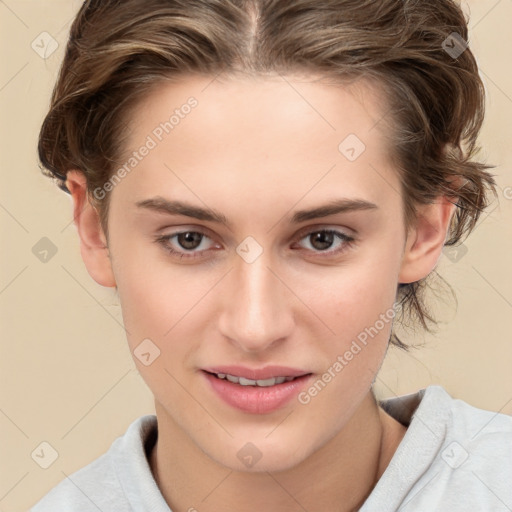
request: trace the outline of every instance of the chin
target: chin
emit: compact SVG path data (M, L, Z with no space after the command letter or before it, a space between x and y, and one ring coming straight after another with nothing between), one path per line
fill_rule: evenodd
M251 442L247 436L246 440L230 439L229 445L223 445L219 444L210 450L204 449L208 456L217 463L233 471L251 473L261 473L287 471L299 465L308 457L309 453L314 451L314 447L305 447L303 441L294 442L291 436L281 435L273 439L261 437Z

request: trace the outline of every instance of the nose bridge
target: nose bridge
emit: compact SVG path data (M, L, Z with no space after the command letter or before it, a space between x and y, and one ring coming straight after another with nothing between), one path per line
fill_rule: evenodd
M271 270L270 254L264 251L253 262L237 255L235 261L233 270L230 274L228 297L221 315L220 327L223 334L245 351L261 351L289 334L292 316L288 308L288 302L282 285Z

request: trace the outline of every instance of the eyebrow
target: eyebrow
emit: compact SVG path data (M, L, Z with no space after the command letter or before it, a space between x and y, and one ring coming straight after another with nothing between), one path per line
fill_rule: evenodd
M194 218L200 220L218 223L231 228L231 224L225 215L213 209L198 207L182 201L174 200L169 200L159 196L152 198L143 200L136 202L136 206L140 208L172 215L181 215ZM377 205L371 202L361 199L352 199L343 198L334 200L326 204L311 209L295 211L290 222L296 224L306 221L341 213L345 213L353 211L372 210L378 209Z

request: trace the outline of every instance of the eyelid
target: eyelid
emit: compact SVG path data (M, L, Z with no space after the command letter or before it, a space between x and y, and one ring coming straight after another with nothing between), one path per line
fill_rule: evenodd
M303 228L295 235L294 234L294 239L301 239L305 236L312 233L320 231L335 231L346 236L347 238L351 238L355 239L358 231L344 227L334 225L326 224L317 224L315 225L309 225Z

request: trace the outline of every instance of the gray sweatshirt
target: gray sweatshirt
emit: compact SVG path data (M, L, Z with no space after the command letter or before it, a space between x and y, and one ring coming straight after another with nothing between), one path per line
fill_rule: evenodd
M409 427L384 473L361 508L359 512L474 512L479 511L512 512L512 417L476 408L461 400L454 399L440 386L432 385L413 394L384 400L379 404L393 417ZM157 420L155 415L145 415L134 421L128 428L124 435L116 439L106 453L62 481L37 503L29 512L171 512L153 478L146 454L157 436Z

